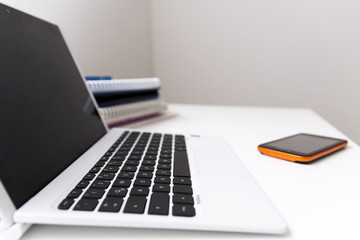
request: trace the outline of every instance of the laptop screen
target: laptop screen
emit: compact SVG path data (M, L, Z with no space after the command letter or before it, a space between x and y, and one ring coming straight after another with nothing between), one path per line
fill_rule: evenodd
M18 208L46 185L105 134L106 130L96 110L80 74L61 34L58 27L54 25L0 4L0 100L1 106L0 129L0 178L14 204Z

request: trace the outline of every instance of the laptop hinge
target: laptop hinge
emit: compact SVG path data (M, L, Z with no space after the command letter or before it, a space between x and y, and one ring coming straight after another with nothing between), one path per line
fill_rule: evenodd
M14 223L13 218L14 212L15 214L16 209L7 193L7 192L3 186L2 182L0 180L0 240L5 239L10 240L14 239L19 239L25 231L29 228L30 224L26 224Z
M6 229L0 230L0 240L16 240L20 239L22 235L26 232L31 225L32 224L13 223L10 227Z

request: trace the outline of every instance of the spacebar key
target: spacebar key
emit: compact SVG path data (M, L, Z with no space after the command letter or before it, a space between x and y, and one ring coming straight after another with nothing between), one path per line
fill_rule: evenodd
M174 158L174 176L177 177L190 177L190 172L188 160L187 152L183 151L175 151Z

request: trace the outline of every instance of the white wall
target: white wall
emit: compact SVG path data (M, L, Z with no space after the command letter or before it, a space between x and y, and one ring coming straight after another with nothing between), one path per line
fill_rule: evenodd
M267 106L311 107L349 136L360 143L360 113L359 109L360 71L360 1L354 0L272 0L152 0L152 32L154 73L163 80L163 96L170 102Z
M66 39L70 49L74 57L82 71L85 75L110 75L123 78L147 77L152 75L150 31L150 4L148 0L3 0L0 2L57 24L61 29Z

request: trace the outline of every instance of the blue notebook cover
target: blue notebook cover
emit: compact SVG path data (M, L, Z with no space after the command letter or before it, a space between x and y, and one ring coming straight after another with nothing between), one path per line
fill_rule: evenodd
M88 81L104 80L110 80L113 78L110 76L87 76L84 78Z

